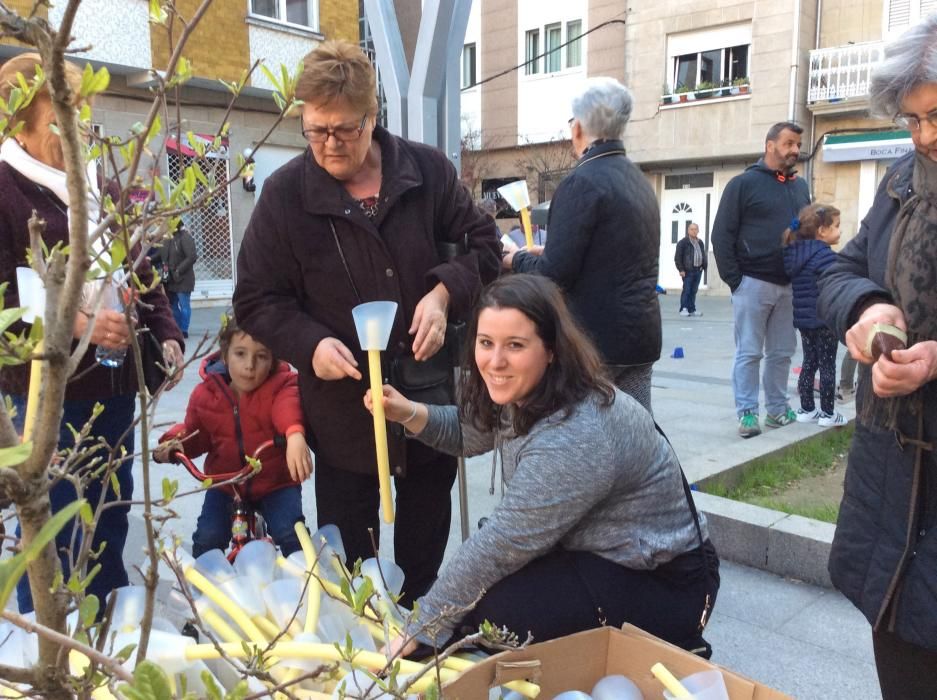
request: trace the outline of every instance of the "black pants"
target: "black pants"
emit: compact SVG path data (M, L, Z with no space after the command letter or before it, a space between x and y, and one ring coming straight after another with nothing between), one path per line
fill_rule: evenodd
M718 559L712 545L706 542L708 577L699 549L687 553L653 571L639 571L626 568L592 553L555 550L535 560L491 587L478 604L463 620L459 631L463 634L473 633L484 620L506 627L524 641L529 630L537 643L607 624L618 627L627 622L683 648L697 651L704 646L706 659L711 652L698 629L707 594L714 605L719 585Z
M814 379L819 368L821 404L821 411L832 416L834 411L836 365L836 354L839 342L831 330L824 327L815 329L801 329L803 356L802 368L798 381L798 389L802 410L809 412L815 411L814 390Z
M937 697L937 652L906 642L888 631L873 632L873 645L876 664L883 700L932 700Z
M449 534L451 514L451 491L456 475L457 465L455 457L435 452L430 461L407 465L407 476L400 478L395 477L396 501L395 506L394 545L395 561L405 573L404 593L401 604L409 608L413 601L425 593L436 579L444 555ZM318 461L314 472L318 523L320 527L331 523L339 528L349 564L360 558L364 560L375 555L368 529L372 528L376 542L379 536L379 484L377 475L366 475L339 469Z

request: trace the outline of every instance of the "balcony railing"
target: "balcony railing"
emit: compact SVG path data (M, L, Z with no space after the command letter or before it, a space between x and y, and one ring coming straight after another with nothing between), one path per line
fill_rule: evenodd
M883 54L884 42L867 42L844 46L814 50L810 51L810 66L807 103L811 106L823 103L855 102L866 103L869 92L869 80L872 68L882 60Z

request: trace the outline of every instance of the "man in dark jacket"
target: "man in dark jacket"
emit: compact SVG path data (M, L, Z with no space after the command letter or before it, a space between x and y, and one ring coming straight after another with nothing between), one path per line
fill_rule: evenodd
M550 233L545 247L505 255L504 265L516 272L532 272L548 276L564 289L572 312L597 345L617 386L651 410L651 377L653 363L659 358L662 343L660 310L657 293L660 223L656 195L639 169L626 156L621 137L632 110L632 94L613 78L592 78L572 104L571 137L575 153L582 154L574 169L560 184L552 200L547 227Z
M763 376L766 412L765 427L778 428L794 422L797 416L788 403L787 385L791 359L796 348L791 287L784 269L781 242L783 232L810 201L808 186L794 171L800 152L802 128L790 121L774 124L767 132L764 157L728 182L723 194L715 219L712 237L719 274L732 291L736 351L732 377L740 436L747 438L760 434L758 397L760 362L764 354L765 366Z
M191 295L195 287L195 276L194 265L198 259L195 240L180 221L177 231L156 252L156 256L151 259L155 262L163 262L168 278L164 280L164 285L171 304L173 316L184 337L188 338L188 331L191 318Z
M695 223L689 223L686 236L678 242L675 253L675 264L683 281L683 289L681 295L679 312L681 316L702 316L702 312L698 312L696 308L696 297L703 272L707 267L707 251L698 237L700 227Z

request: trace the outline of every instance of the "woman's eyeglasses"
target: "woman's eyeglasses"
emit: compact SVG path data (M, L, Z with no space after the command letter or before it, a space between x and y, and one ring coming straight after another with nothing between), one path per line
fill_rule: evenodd
M340 141L345 142L357 140L363 132L367 118L367 113L362 118L359 126L340 125L336 127L330 127L314 126L302 129L302 133L308 142L317 144L326 142L330 136Z
M922 117L912 114L899 113L894 117L893 122L901 128L911 131L918 131L921 127L921 123L926 121L931 128L937 129L937 111L933 111Z

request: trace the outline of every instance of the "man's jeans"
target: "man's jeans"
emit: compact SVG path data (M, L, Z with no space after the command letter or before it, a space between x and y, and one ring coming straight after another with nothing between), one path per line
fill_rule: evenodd
M279 488L269 493L254 503L256 510L260 512L266 522L269 533L285 557L301 548L294 526L295 522L304 522L302 510L300 485ZM226 550L231 540L233 498L219 489L210 489L206 492L201 512L198 518L193 538L193 556L197 556L211 549Z
M168 292L168 297L170 301L172 313L175 321L180 330L187 335L189 328L191 316L191 293L187 292Z
M680 308L692 313L696 311L696 298L702 275L702 267L694 270L687 270L683 279L683 288L680 300Z
M792 293L791 286L775 284L744 275L739 286L732 294L736 351L732 379L737 412L740 417L747 409L758 415L759 381L759 365L763 356L765 361L762 381L764 385L765 405L768 414L777 415L785 412L789 407L787 385L792 357L796 348L796 337L793 322Z

